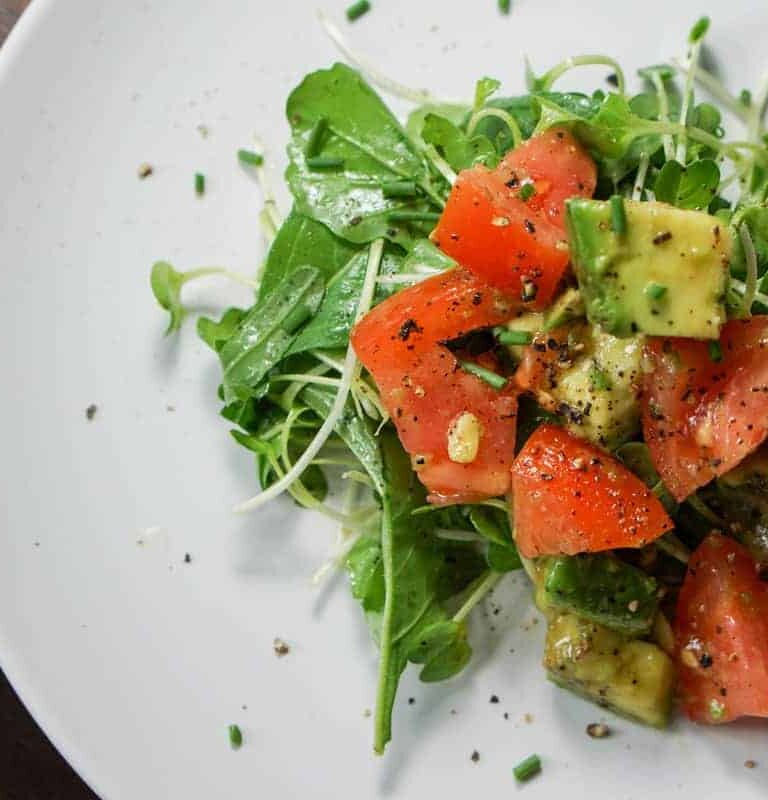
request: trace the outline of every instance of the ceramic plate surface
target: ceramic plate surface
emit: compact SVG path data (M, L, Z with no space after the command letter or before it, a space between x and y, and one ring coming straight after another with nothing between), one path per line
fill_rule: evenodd
M765 755L766 727L752 723L707 731L680 723L661 733L610 717L615 736L599 742L585 736L585 725L604 716L599 709L553 688L539 667L544 625L535 623L523 577L511 578L496 597L501 613L477 613L471 635L478 655L466 674L446 685L424 686L409 671L396 704L393 743L384 759L372 756L370 709L375 687L375 655L360 613L340 580L317 591L308 578L330 551L334 531L324 521L283 501L249 517L230 510L256 489L251 458L232 444L216 403L217 366L188 323L178 338L163 338L165 320L148 291L148 266L160 257L183 267L213 263L252 273L265 252L256 218L262 203L258 189L234 156L261 136L277 183L285 163L284 98L304 74L339 57L316 22L314 3L249 0L35 1L0 53L0 316L5 331L0 341L0 662L35 716L76 769L106 800L243 798L458 798L508 796L516 791L510 768L530 752L542 754L545 774L521 789L530 798L766 797L768 761L751 771L741 765ZM373 12L352 26L343 21L344 3L328 0L328 7L357 49L394 78L440 95L469 97L477 76L498 76L509 93L523 89L523 53L541 70L572 53L607 52L623 60L628 71L681 53L689 26L701 13L713 15L712 45L733 90L757 85L764 70L768 8L763 0L646 2L515 0L512 15L501 18L493 1L375 0ZM190 285L188 301L210 311L248 299L242 290ZM565 84L592 90L605 77L601 70L584 70ZM226 726L239 723L246 741L239 753L230 750ZM199 199L191 187L195 170L208 175L207 193ZM271 646L276 635L291 643L291 654L278 660ZM141 182L135 172L142 161L154 165L154 175ZM84 412L91 403L99 408L90 422Z

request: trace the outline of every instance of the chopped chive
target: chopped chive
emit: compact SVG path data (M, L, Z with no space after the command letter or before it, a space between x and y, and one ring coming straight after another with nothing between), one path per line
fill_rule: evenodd
M355 21L369 11L370 11L371 7L369 0L358 0L347 8L345 13L349 22Z
M667 292L667 286L654 282L650 282L645 288L644 292L649 299L657 301L663 298Z
M746 107L750 107L752 103L752 92L748 89L742 89L739 96L739 100L742 105Z
M535 195L536 191L534 185L530 183L527 183L522 185L518 193L518 197L525 202Z
M701 40L708 30L710 25L710 18L706 16L702 16L693 26L690 31L689 38L689 42L693 44Z
M433 212L401 211L393 211L387 217L388 221L393 223L402 222L436 222L440 219L440 214Z
M228 730L230 746L235 750L239 749L242 746L243 740L242 732L238 725L234 724L228 725Z
M195 191L198 195L202 195L205 191L206 181L205 175L201 173L195 173L194 180L194 185Z
M723 359L723 354L721 345L718 340L713 340L708 343L708 351L711 361L716 362L721 362Z
M344 159L336 157L313 156L306 159L307 166L311 169L323 169L338 168L344 166Z
M305 154L307 158L311 158L317 156L321 148L323 138L327 128L327 119L324 117L319 117L315 123L310 133L305 150Z
M498 8L501 13L505 15L510 13L511 5L511 0L498 0Z
M541 771L541 761L539 756L534 754L521 761L518 765L514 767L513 772L516 779L521 782L526 781Z
M479 378L497 390L503 389L507 384L507 379L500 375L479 365L472 362L460 360L459 364L465 371Z
M238 159L240 163L253 166L260 166L263 164L264 160L262 155L255 152L244 149L240 149L237 153Z
M624 199L619 195L613 195L610 199L611 223L611 227L614 233L618 235L622 235L626 233L627 225L626 213L624 205Z
M411 180L396 180L382 183L382 190L384 197L392 198L407 197L412 197L417 195L417 187L415 182Z
M529 345L533 340L533 335L531 332L522 330L503 330L498 333L497 337L500 343L507 345Z

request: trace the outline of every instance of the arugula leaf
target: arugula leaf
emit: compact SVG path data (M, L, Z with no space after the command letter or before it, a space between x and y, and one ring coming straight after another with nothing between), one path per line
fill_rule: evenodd
M220 349L219 355L223 370L223 381L224 401L228 403L264 393L267 387L259 388L266 374L284 357L293 341L298 328L317 312L324 293L324 286L320 271L312 267L300 267L284 277L273 291L255 304L248 312L235 331Z
M226 310L218 322L206 317L200 317L197 322L197 331L200 338L213 350L218 353L226 342L240 325L247 312L239 308L233 307Z
M150 280L151 289L158 304L170 314L170 318L166 334L179 330L186 315L186 311L181 302L181 289L185 281L183 273L177 272L169 262L159 261L154 264L151 271Z
M374 91L357 72L342 64L336 64L331 68L309 74L291 94L287 103L287 116L292 129L292 136L288 146L290 164L286 172L286 178L300 212L328 226L335 234L355 243L366 243L378 238L386 238L407 245L411 238L409 227L391 224L387 217L394 211L429 212L442 206L445 188L436 189L427 162L411 142L400 124ZM335 169L313 169L307 162L306 147L315 125L321 119L325 120L326 130L321 144L323 156L341 159L343 163ZM400 179L413 180L424 195L420 198L385 198L381 188L383 183ZM412 229L425 235L430 227L424 223L408 223Z
M421 239L416 241L406 256L402 266L402 272L407 273L419 272L424 267L440 271L455 268L458 264L442 251L428 239Z
M324 281L329 281L350 259L359 248L336 236L324 225L292 209L280 228L269 250L260 285L259 298L263 298L274 290L283 278L299 267L310 265L321 271Z
M428 114L425 118L422 134L423 142L434 145L436 150L448 163L457 172L480 163L490 167L495 167L498 162L497 154L494 146L488 138L482 135L474 135L469 137L449 120L434 114Z
M414 509L424 502L424 492L411 469L408 457L402 449L394 433L387 431L380 438L385 471L385 491L382 496L381 554L385 593L383 607L369 612L369 623L380 647L380 664L375 721L374 749L381 754L391 737L392 709L400 677L409 659L425 665L421 675L423 680L439 680L454 674L466 664L471 652L466 641L463 623L452 623L441 603L447 593L458 594L471 585L483 571L482 561L471 558L469 548L464 547L465 557L457 559L458 545L443 543L433 535L428 515L413 515Z
M706 210L717 192L720 181L720 171L716 163L710 159L703 159L692 162L686 168L676 161L667 161L657 175L653 187L657 199L685 209Z
M373 432L370 421L359 417L356 413L352 404L348 403L343 414L336 427L336 431L352 452L370 477L377 492L382 495L385 491L384 468L378 441ZM300 394L301 400L315 412L321 420L328 416L335 398L335 393L331 388L315 385L308 385Z

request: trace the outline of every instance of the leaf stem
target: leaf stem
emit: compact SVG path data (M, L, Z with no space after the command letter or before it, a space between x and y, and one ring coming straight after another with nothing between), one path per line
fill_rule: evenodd
M623 71L618 62L607 56L596 54L587 54L568 58L553 67L537 80L535 88L539 91L549 91L554 83L563 75L575 67L604 65L612 68L616 74L618 92L623 95L625 91L625 79Z
M258 283L239 274L222 267L202 267L181 273L182 277L184 283L200 278L215 275L227 278L235 282L255 290L258 288Z
M512 136L513 142L513 148L518 146L522 142L523 138L519 125L512 115L502 109L491 107L486 107L475 112L470 119L467 128L467 135L471 136L481 120L489 117L498 118L506 124Z
M472 610L499 581L503 577L503 573L496 572L492 570L488 570L484 575L479 578L475 587L466 600L453 617L453 621L457 623L463 622Z

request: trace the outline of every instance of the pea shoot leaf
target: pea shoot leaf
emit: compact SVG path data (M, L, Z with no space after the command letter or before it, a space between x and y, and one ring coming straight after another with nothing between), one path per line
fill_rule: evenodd
M163 261L157 261L152 268L150 278L151 289L158 304L164 309L169 312L170 318L166 334L179 330L186 315L186 311L181 302L181 289L185 281L183 273L176 271L170 263Z
M425 118L421 136L424 142L433 145L437 151L456 172L466 169L480 163L490 167L495 167L498 160L496 150L492 143L486 136L477 134L469 137L448 119L430 113Z
M684 167L676 161L667 161L656 177L653 186L656 199L686 209L706 210L716 193L720 182L720 172L716 163L710 159L701 159Z

